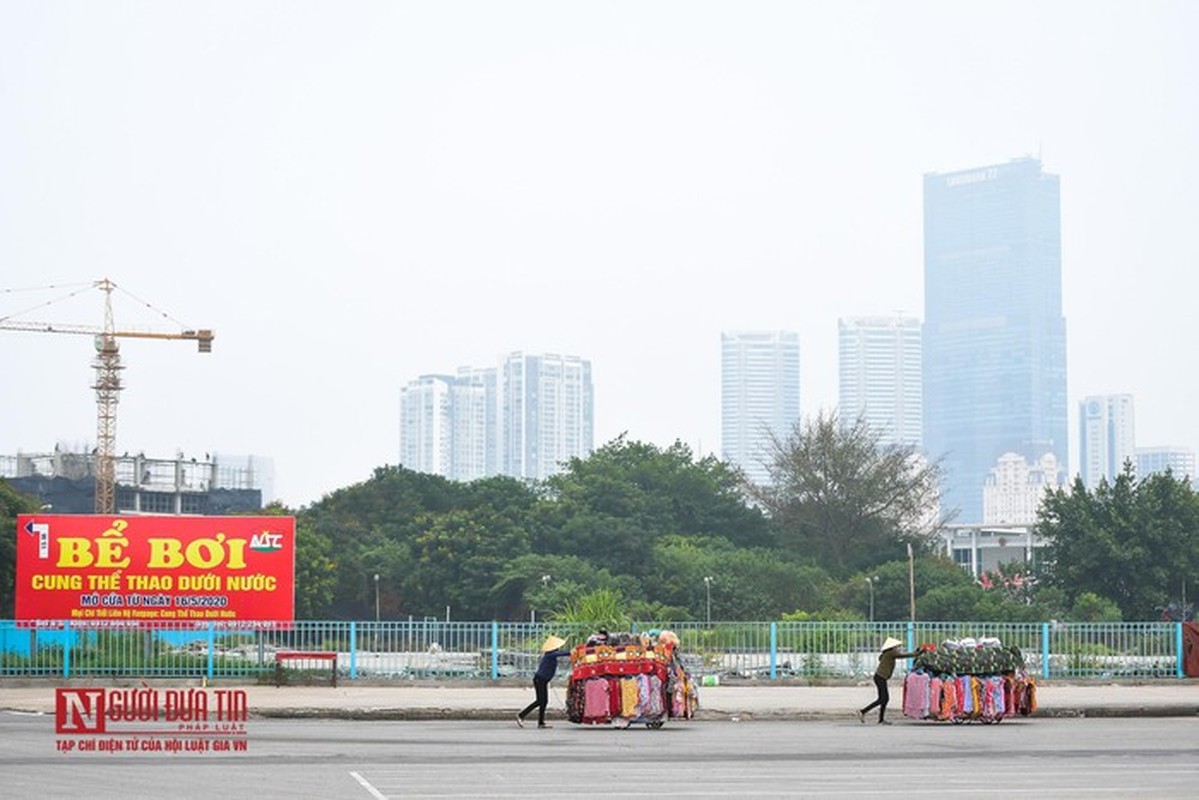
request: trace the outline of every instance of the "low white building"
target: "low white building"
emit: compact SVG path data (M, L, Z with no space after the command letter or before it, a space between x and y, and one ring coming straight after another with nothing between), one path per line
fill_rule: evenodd
M1045 544L1044 540L1033 533L1031 525L947 525L939 533L946 555L965 568L977 579L985 572L994 572L1002 565L1017 561L1029 563L1035 569L1039 551Z

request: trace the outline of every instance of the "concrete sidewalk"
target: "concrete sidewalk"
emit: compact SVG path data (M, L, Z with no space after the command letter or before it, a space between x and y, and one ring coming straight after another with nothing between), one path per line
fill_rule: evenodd
M453 719L508 719L533 699L532 688L473 684L421 685L410 684L326 687L313 686L283 687L223 684L219 688L244 688L252 715L269 718L322 718L412 720ZM717 720L736 719L815 720L856 719L855 710L875 698L873 686L804 686L755 684L701 687L699 719ZM1038 683L1038 716L1103 717L1199 716L1199 681L1180 680L1128 683ZM13 685L0 679L0 710L51 714L55 709L54 683ZM550 715L561 719L566 686L556 682L551 686ZM898 681L891 682L891 714L899 719L902 688ZM72 686L109 685L100 681L90 684L72 681ZM162 688L179 688L180 684L153 684ZM125 686L142 686L139 681Z

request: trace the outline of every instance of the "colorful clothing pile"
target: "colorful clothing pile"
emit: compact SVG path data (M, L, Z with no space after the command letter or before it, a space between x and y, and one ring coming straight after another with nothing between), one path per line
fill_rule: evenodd
M691 718L698 706L698 695L693 680L677 656L673 643L629 637L636 643L579 646L571 654L571 676L567 693L567 714L570 721L583 724L644 723L656 728L669 717ZM625 635L618 635L613 641L628 641Z
M1036 710L1036 680L1025 671L1023 657L1016 647L1004 648L997 639L964 639L945 643L937 647L925 646L914 662L914 670L904 679L903 714L909 718L961 722L974 719L991 724L1013 714L1028 716Z

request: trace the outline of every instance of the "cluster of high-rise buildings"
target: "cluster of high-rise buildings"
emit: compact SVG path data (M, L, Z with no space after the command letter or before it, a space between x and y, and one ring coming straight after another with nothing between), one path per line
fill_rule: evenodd
M1128 461L1140 476L1169 468L1179 475L1195 476L1195 451L1176 447L1136 447L1130 394L1087 397L1079 405L1079 464L1072 471L1068 459L1066 324L1063 313L1059 176L1044 172L1039 159L1025 157L1004 164L924 176L924 321L903 314L847 317L838 321L839 415L842 420L865 419L883 443L915 447L942 469L941 508L962 524L1031 524L1044 493L1078 473L1089 488L1114 478ZM401 463L463 481L494 474L544 479L572 457L585 457L592 451L593 394L589 361L574 356L516 353L487 368L462 367L454 375L425 375L403 387L401 403ZM773 442L790 436L801 417L800 341L797 333L784 330L746 330L721 334L721 455L759 483L767 482Z
M400 462L407 468L465 481L499 474L528 479L543 479L559 471L572 458L585 458L594 448L594 403L590 361L571 355L512 352L490 367L462 366L453 374L426 374L402 386L400 404Z
M1059 177L1044 172L1038 159L1020 158L1010 163L924 177L924 320L899 315L839 320L839 416L844 420L864 419L879 433L882 444L913 445L943 467L942 508L962 524L1031 524L1046 488L1060 486L1074 472L1091 488L1119 474L1127 460L1141 476L1170 468L1176 475L1195 477L1195 451L1178 447L1136 447L1132 397L1125 393L1085 398L1080 404L1079 467L1069 471L1066 330L1062 307ZM751 477L764 477L763 456L769 457L771 437L789 434L798 416L800 355L798 337L785 331L731 333L723 336L723 456L742 465Z

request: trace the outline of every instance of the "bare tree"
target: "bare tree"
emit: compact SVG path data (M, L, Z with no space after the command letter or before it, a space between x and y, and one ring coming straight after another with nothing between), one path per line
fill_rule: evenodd
M835 575L844 575L904 555L906 544L926 545L942 521L938 517L939 464L925 459L914 446L882 445L880 434L860 417L851 424L844 424L837 414L822 412L813 419L797 422L788 438L772 436L770 454L765 464L769 477L768 485L747 485L750 496L770 515L779 544L815 561Z

